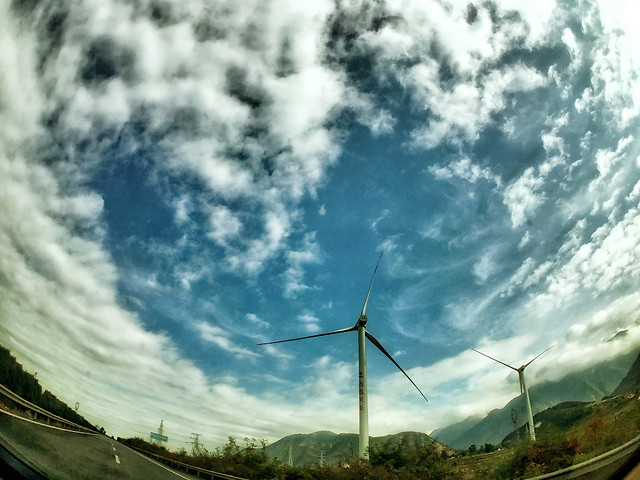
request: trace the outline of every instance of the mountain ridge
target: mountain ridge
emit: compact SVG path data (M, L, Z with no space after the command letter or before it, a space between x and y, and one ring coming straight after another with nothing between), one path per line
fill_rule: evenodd
M533 385L529 390L534 415L559 403L570 401L596 401L611 394L630 371L630 367L637 355L636 351L623 354L613 359L569 374L556 381L546 382ZM525 412L520 395L510 400L505 406L491 411L483 418L477 421L472 417L433 431L431 437L452 448L460 450L467 449L470 445L499 444L510 432L526 423ZM513 422L512 410L516 410L515 417L517 422ZM640 360L635 360L638 364L638 375L640 375Z
M640 353L631 367L628 372L617 387L611 394L612 397L626 393L634 388L640 384Z
M293 466L321 464L321 455L325 465L348 463L357 458L358 446L358 434L352 433L336 433L328 431L319 431L307 434L295 434L284 437L266 447L266 453L271 458L286 464L288 462L290 447ZM393 443L407 442L417 445L429 443L434 443L438 451L452 454L454 451L424 433L407 431L378 437L370 437L370 447L375 448L388 442Z

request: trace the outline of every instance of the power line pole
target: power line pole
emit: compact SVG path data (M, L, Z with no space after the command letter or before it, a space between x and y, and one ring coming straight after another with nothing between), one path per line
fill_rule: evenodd
M195 456L200 456L202 453L202 445L199 441L199 438L200 434L192 432L191 442L192 446L192 455Z

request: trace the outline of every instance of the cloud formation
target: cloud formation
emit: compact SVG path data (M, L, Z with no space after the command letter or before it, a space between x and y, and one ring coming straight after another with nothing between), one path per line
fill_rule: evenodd
M294 2L278 0L270 2L62 2L25 7L0 1L0 250L0 340L50 389L115 435L145 435L163 419L175 442L186 440L196 423L213 443L232 435L270 438L316 429L355 430L354 338L309 343L299 349L280 346L255 347L257 342L342 328L357 318L369 273L361 264L377 249L387 251L370 307L371 327L391 352L400 349L408 371L433 401L433 412L412 424L419 400L384 360L372 355L372 434L418 427L428 432L466 414L481 413L509 400L514 392L505 377L475 361L469 347L485 347L516 359L556 343L545 362L555 362L560 373L637 348L639 340L637 284L640 236L640 144L637 139L640 111L638 33L631 23L633 2L529 5L515 7L509 2ZM622 329L629 333L617 343L605 342ZM489 384L497 394L492 398L477 395ZM558 374L541 368L541 380Z

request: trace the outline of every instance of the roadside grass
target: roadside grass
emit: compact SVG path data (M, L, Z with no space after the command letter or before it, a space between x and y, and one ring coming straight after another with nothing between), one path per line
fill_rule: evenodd
M449 460L457 476L460 480L502 480L500 473L503 465L511 460L514 455L514 450L510 448L504 448L493 452L461 457L456 457Z

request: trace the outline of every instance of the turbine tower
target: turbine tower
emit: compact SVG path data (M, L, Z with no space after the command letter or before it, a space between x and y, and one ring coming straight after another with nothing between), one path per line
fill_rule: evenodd
M354 331L358 331L358 352L359 374L359 457L368 459L369 438L368 417L368 396L367 379L366 356L366 338L375 346L402 372L418 391L423 398L428 402L427 398L421 391L415 383L393 358L373 335L366 331L366 324L368 319L366 315L366 310L373 281L382 257L382 252L373 273L361 313L355 325L351 327L325 333L277 341L260 343L257 345L263 345L281 343L350 332Z
M528 389L525 382L524 372L525 368L547 351L553 347L553 345L546 349L527 363L518 368L512 366L475 349L471 348L476 352L517 372L519 377L521 395L524 394L525 405L526 405L529 428L530 439L532 442L536 441L532 410Z

